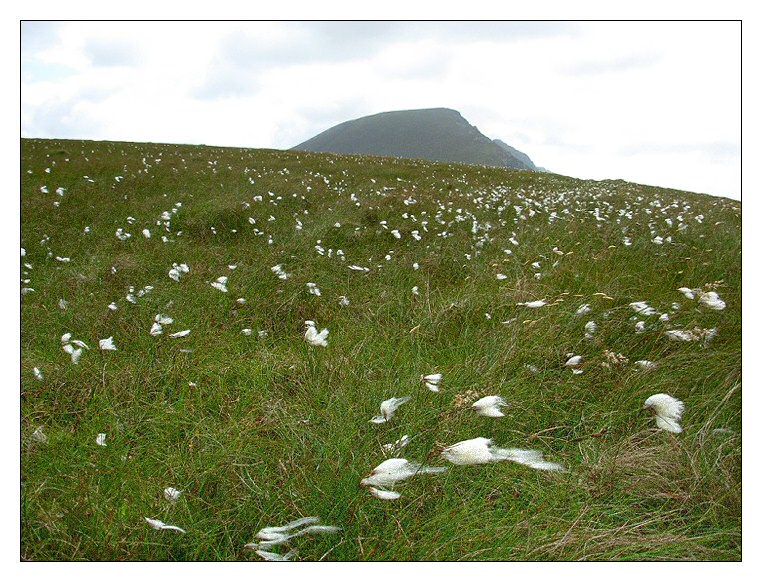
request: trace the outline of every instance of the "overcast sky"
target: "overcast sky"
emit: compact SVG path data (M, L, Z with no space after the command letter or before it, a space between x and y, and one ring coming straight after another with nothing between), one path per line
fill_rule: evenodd
M739 22L42 22L21 23L21 135L27 137L178 143L288 149L343 121L385 111L437 107L455 108L487 137L501 139L530 156L537 165L567 176L597 179L613 178L741 199L741 26Z

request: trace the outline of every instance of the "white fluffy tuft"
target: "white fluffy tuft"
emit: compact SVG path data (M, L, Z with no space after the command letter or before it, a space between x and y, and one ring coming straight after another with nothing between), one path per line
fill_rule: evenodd
M679 423L685 408L685 406L683 402L667 394L660 393L650 396L645 402L643 408L651 411L655 416L657 427L675 433L681 433L683 430Z

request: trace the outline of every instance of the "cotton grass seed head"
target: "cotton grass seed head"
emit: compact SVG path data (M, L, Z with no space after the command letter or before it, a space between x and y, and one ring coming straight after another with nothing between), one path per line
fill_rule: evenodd
M681 433L683 430L679 423L685 408L684 403L668 394L660 393L650 396L645 402L643 408L649 411L654 415L657 427L673 433Z
M478 400L471 405L471 408L475 411L477 415L495 418L504 416L504 414L499 408L507 405L505 401L500 395L492 395L490 396L486 396Z
M380 404L380 415L375 416L368 421L375 424L379 424L387 422L391 419L396 411L401 405L410 400L411 396L406 396L398 398L393 397L384 401Z
M421 381L430 391L435 392L439 392L439 385L441 381L442 377L442 373L434 373L421 376Z

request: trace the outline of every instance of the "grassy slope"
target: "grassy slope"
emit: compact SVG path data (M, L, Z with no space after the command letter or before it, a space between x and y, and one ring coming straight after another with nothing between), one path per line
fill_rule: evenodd
M245 546L259 529L310 514L343 528L339 535L295 538L298 558L306 560L738 560L741 556L741 205L733 201L618 182L586 182L548 174L353 156L166 145L22 140L22 247L22 276L35 291L22 295L21 444L22 557L37 560L259 560ZM380 446L407 434L412 438L401 456L422 462L434 446L479 436L493 437L497 445L537 448L570 470L549 474L511 463L451 468L445 475L421 475L397 485L401 500L381 502L357 485L385 456ZM646 396L664 391L686 402L683 435L659 432L641 408ZM685 299L676 289L716 282L728 309L713 312ZM478 395L502 394L509 403L504 419L479 418L466 408ZM662 334L666 328L718 328L712 342L673 343ZM671 317L668 323L648 316L646 332L636 335L630 302L642 300ZM387 425L368 424L384 398L412 395ZM330 329L329 348L312 348L301 339L306 318ZM65 331L89 345L77 366L60 347ZM443 372L442 392L435 394L420 386L420 374ZM142 519L147 516L184 527L188 534L152 530ZM147 333L158 312L175 319L158 338ZM569 351L584 356L579 376L562 366ZM191 267L178 283L166 276L174 261ZM605 350L621 353L630 362L605 368ZM654 372L639 372L631 363L644 358L660 364ZM174 506L161 497L167 485L183 491ZM118 352L98 351L98 340L113 335ZM599 326L594 339L583 339L583 325L592 318ZM147 285L154 289L130 305L124 296ZM230 276L226 295L208 284L221 275ZM550 304L534 311L515 304L542 298ZM280 262L292 277L282 282L269 269ZM163 212L175 208L168 226L156 224ZM133 236L122 242L113 235L120 226ZM173 340L167 334L191 328L187 338ZM582 303L590 303L592 314L574 316ZM652 244L654 235L672 236L672 243ZM39 426L48 438L43 444L31 436ZM316 282L323 295L310 295L306 283ZM100 432L107 434L107 448L94 443ZM347 269L352 264L370 268L368 273Z

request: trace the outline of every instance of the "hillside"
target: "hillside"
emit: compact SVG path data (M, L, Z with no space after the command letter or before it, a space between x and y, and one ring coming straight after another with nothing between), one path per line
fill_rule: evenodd
M267 558L312 561L694 561L741 560L741 312L741 204L737 201L616 181L584 181L546 173L381 157L178 145L23 139L21 143L20 558L38 561L259 561ZM643 404L661 392L685 403L671 430ZM505 400L493 416L478 415L472 405L490 395ZM476 446L465 465L452 447L465 440Z
M372 115L339 124L292 148L301 151L359 154L473 164L519 169L535 169L529 157L503 143L494 142L479 132L477 128L469 124L457 111L442 108L388 112Z

